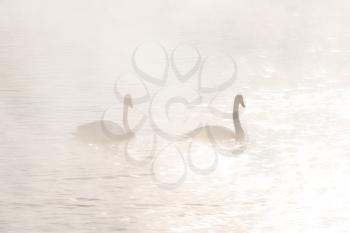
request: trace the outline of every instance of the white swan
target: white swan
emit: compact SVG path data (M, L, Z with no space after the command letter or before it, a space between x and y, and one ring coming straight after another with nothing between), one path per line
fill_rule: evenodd
M141 120L135 128L131 129L128 122L128 109L133 107L132 99L130 95L125 95L123 103L123 126L120 125L111 121L103 120L95 121L85 124L78 126L76 131L74 134L77 138L83 141L88 143L99 144L106 144L115 142L122 141L132 138L137 130L143 123L145 119ZM105 112L102 116L104 117Z
M232 119L233 119L234 131L228 128L220 126L210 125L198 128L194 130L186 135L191 138L192 141L197 142L210 143L217 148L228 151L233 152L242 152L244 144L246 137L246 135L241 125L239 117L239 106L245 107L243 96L239 94L240 95L236 95L234 101Z

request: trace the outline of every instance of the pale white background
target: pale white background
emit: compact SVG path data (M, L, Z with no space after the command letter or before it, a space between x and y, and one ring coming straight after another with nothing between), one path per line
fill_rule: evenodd
M350 6L347 1L313 0L274 0L164 1L106 0L102 1L80 0L43 1L35 0L0 0L0 231L5 233L38 232L274 232L339 232L348 232L350 225L349 177L350 173L349 142L350 120L349 116L350 38ZM144 42L162 43L169 51L178 44L187 43L197 47L204 54L210 55L216 51L225 51L234 57L239 68L237 80L232 88L232 95L240 92L245 96L247 107L242 117L249 136L249 147L245 153L236 157L220 157L217 170L206 177L189 171L184 184L173 190L165 190L158 187L150 177L149 166L138 167L127 163L120 152L112 152L101 147L76 142L72 134L79 125L99 119L105 109L117 102L112 88L118 75L131 71L130 57L134 48ZM231 109L232 99L224 99L222 109ZM151 131L140 137L149 138ZM184 166L181 162L170 166Z

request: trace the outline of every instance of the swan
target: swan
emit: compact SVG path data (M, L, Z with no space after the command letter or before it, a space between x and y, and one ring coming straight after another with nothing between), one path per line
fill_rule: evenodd
M225 127L212 125L207 125L203 127L198 128L190 132L187 136L191 138L192 142L210 143L219 149L227 150L232 150L229 152L242 152L243 147L246 137L246 135L242 127L239 116L239 106L245 107L243 96L239 94L235 96L234 101L232 117L234 129L235 131Z
M81 140L88 143L99 144L106 144L114 142L123 141L131 138L135 136L134 132L136 132L145 119L142 119L138 125L133 129L130 128L128 121L128 112L129 108L133 108L133 104L131 95L127 94L124 98L123 103L123 128L118 124L111 121L103 120L95 121L85 124L78 126L74 135ZM105 111L102 116L102 120L104 117Z

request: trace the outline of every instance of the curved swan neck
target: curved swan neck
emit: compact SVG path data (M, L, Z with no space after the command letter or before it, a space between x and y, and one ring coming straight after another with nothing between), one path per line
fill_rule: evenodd
M236 132L238 129L242 129L241 123L239 117L239 111L238 109L234 109L233 116L234 128L235 126Z
M125 128L126 132L130 132L131 131L128 121L128 111L129 107L132 107L131 98L130 96L126 96L124 99L123 110L123 124Z
M243 101L243 97L241 95L237 95L235 98L234 102L233 111L233 121L235 130L235 134L238 140L243 140L245 135L244 131L241 125L241 123L239 117L239 105L245 106Z
M126 131L130 131L130 127L129 126L127 118L128 120L128 106L124 104L123 111L123 123Z

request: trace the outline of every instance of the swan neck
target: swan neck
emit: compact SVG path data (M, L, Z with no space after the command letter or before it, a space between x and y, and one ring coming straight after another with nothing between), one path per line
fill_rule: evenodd
M242 130L241 121L240 123L239 115L239 111L234 111L233 116L233 118L234 126L237 133L237 130Z
M124 102L123 109L123 124L124 126L126 131L129 132L131 131L128 123L128 104Z
M243 140L245 135L244 131L241 125L241 123L239 117L239 101L235 100L234 104L233 115L233 121L235 130L235 134L238 140Z

